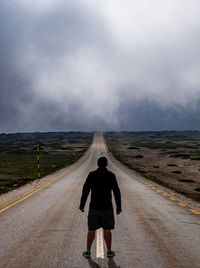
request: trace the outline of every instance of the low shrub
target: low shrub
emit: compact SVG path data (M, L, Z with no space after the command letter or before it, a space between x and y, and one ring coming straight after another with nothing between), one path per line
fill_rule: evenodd
M178 174L182 174L182 172L178 170L177 171L173 171L170 173Z
M134 171L145 174L146 173L148 173L146 171L139 168L134 168Z
M192 183L196 181L189 179L181 179L178 181L183 182L189 183L192 182Z
M189 159L190 158L190 154L184 153L175 153L169 156L172 157L178 157L186 159Z
M136 158L140 159L144 157L143 155L135 155L134 158Z

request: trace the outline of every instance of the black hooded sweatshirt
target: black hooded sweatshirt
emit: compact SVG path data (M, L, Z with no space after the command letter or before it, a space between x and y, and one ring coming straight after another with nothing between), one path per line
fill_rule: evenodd
M111 192L113 191L117 208L115 209L119 212L121 212L121 196L120 192L115 175L106 168L98 168L97 170L90 172L85 182L83 187L81 200L79 209L84 209L87 198L91 190L91 194L90 209L99 210L104 210L113 209L112 200L112 196Z

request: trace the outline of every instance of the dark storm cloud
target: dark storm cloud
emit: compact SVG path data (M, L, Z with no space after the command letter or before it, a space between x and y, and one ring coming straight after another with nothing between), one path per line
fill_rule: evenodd
M156 130L160 131L165 130L199 130L200 120L199 113L200 115L200 108L194 109L180 107L175 109L168 108L164 108L154 103L148 102L142 102L137 105L133 106L131 104L126 106L126 108L121 107L120 119L120 125L117 130L126 129L126 130L147 131L151 131Z
M195 0L188 2L183 2L179 0L169 1L123 1L95 1L85 0L81 1L53 0L12 0L0 2L0 132L20 131L83 130L107 130L118 129L139 130L182 129L199 129L200 71L200 61L199 57L200 35L199 3Z
M27 95L24 84L27 82L17 68L17 61L19 49L19 45L21 41L21 36L22 32L19 25L20 14L11 8L9 12L3 4L1 4L0 15L0 119L1 131L8 130L16 129L15 127L16 125L20 126L20 117L19 106L26 102Z

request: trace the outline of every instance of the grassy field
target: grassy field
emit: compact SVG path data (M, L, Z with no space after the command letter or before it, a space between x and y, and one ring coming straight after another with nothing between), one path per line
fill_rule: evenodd
M59 169L72 164L75 162L85 153L92 141L93 135L92 133L75 132L51 132L47 133L28 133L6 134L0 134L0 195L36 179L37 177L37 145L40 145L40 168L41 178Z
M200 131L164 131L162 132L110 132L105 135L110 150L115 157L124 164L144 177L162 185L168 187L197 201L200 202Z

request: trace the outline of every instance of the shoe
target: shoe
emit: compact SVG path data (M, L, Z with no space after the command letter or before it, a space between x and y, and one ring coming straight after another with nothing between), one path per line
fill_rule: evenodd
M83 252L83 256L86 258L90 258L91 256L91 252L88 250L87 250Z
M107 250L107 257L114 257L115 256L115 252L113 250L109 250L108 252Z

